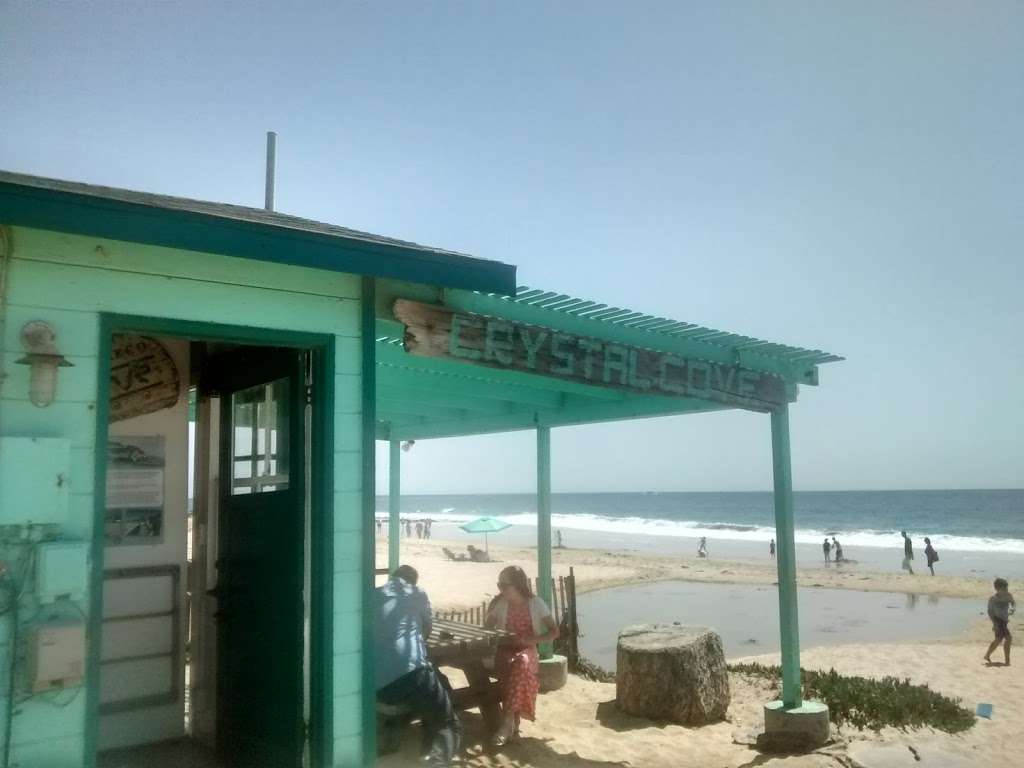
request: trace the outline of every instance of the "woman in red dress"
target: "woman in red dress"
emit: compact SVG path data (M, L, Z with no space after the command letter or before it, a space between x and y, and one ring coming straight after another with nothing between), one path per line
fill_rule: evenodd
M518 734L520 718L534 720L536 698L539 688L539 661L537 645L554 641L559 635L558 627L544 601L533 595L528 577L519 566L509 566L501 571L498 582L499 593L492 602L485 622L487 626L508 631L515 635L515 641L499 647L495 657L495 667L502 693L502 723L494 737L494 744L501 747L514 735Z

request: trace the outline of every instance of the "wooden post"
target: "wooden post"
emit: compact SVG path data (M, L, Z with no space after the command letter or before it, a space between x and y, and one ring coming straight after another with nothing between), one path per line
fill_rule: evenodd
M567 610L565 579L564 577L560 576L558 580L558 596L560 599L560 608L556 617L556 620L560 623L564 614L566 614Z
M400 521L401 453L399 440L389 440L389 500L388 539L388 568L392 573L400 564Z
M799 707L802 702L800 675L799 635L796 574L791 462L788 411L788 406L784 404L771 412L771 422L777 555L779 610L783 688L782 703L786 709Z
M579 633L576 608L576 586L574 569L571 565L569 569L570 619L570 626L572 635L571 640L572 657L571 662L575 668L578 662L579 657L578 646L578 639Z
M538 594L550 608L552 604L551 585L552 580L551 561L551 483L550 460L550 428L546 426L537 426L537 546L538 568ZM543 643L539 649L540 657L544 659L551 658L553 651L551 643Z

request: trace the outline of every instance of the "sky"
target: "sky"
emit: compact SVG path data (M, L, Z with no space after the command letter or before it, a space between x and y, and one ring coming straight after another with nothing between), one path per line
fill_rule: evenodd
M276 202L281 211L517 264L520 283L772 340L836 352L848 360L822 366L820 387L803 387L791 414L794 485L798 489L1024 488L1024 141L1024 4L1016 2L539 2L103 3L0 0L0 169L261 207L266 130L279 133ZM772 486L768 417L739 411L553 430L553 474L555 491L760 490ZM421 442L403 458L403 489L410 493L529 492L535 485L535 436L520 434ZM379 488L386 488L386 455L378 462Z

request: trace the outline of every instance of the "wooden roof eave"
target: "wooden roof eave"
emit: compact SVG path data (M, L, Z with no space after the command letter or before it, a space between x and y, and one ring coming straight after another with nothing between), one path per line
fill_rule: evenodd
M434 286L450 286L512 295L516 290L515 267L459 253L380 236L266 210L117 189L0 171L0 224L34 228L319 269L403 280Z

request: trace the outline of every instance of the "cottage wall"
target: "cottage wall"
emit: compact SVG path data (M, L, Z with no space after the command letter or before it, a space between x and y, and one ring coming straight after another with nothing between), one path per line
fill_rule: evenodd
M361 585L362 555L361 499L363 491L360 323L361 279L354 275L17 227L7 229L6 300L0 295L2 338L0 345L0 436L61 438L70 446L65 505L35 504L30 490L19 489L18 503L0 505L0 524L53 522L65 537L89 541L103 531L93 531L96 460L96 428L101 312L328 334L335 338L333 553L334 635L333 679L334 765L363 766L361 727ZM16 704L10 732L11 766L64 766L91 765L96 713L89 690L97 681L90 679L79 695L55 700L34 697ZM56 402L43 409L28 402L29 367L15 363L23 353L18 337L23 324L44 319L57 331L57 348L74 366L60 369ZM12 647L0 629L0 714L8 710L7 675ZM93 584L84 584L78 607L88 617ZM0 747L5 735L0 718Z

